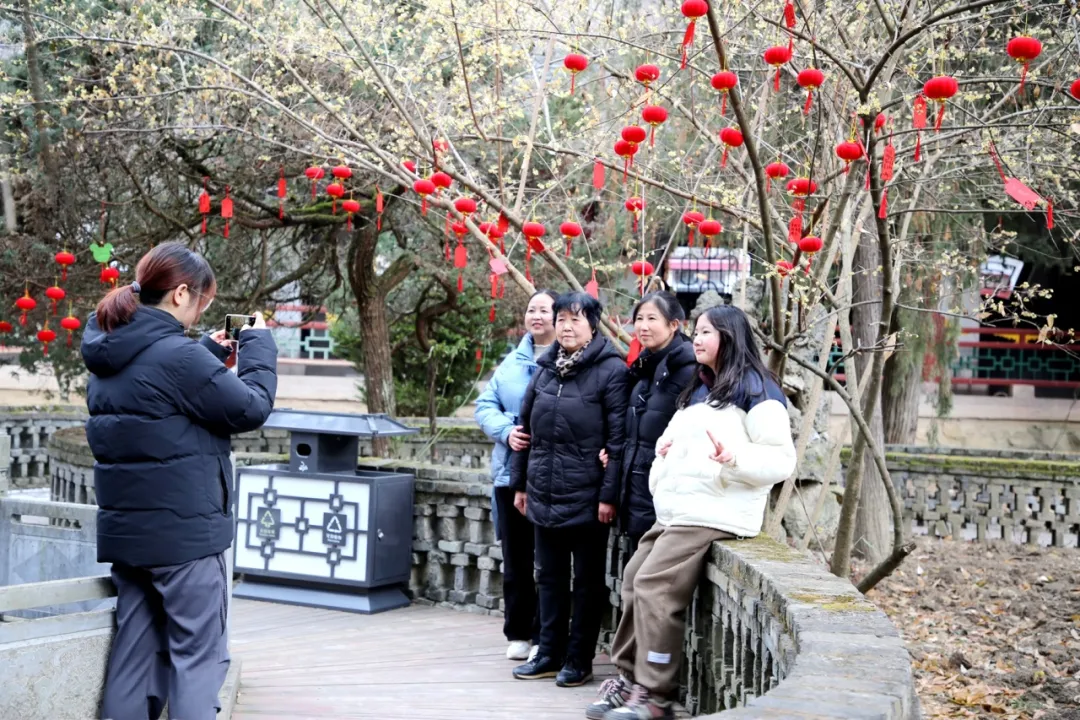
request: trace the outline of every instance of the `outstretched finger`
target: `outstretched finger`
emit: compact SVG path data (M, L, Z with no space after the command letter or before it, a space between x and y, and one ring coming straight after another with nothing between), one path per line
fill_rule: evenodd
M710 430L706 429L706 432L710 440L718 450L718 456L723 449L723 445L719 441L715 439Z

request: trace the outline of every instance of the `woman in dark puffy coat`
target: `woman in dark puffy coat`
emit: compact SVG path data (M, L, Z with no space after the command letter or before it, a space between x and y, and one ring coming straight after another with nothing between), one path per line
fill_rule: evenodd
M157 245L137 263L134 283L111 290L88 320L81 351L90 375L87 394L89 414L85 435L95 458L98 561L112 563L112 579L117 589L116 630L108 662L101 717L116 720L157 717L167 700L170 717L186 720L212 720L220 708L218 695L230 663L227 644L228 571L224 553L232 543L230 435L260 428L273 408L276 389L276 347L261 315L233 341L222 330L197 342L186 335L214 299L217 281L206 259L177 242ZM227 369L235 350L238 373Z
M541 629L537 656L512 671L518 679L556 678L556 684L563 687L581 686L592 678L592 662L608 592L604 581L608 526L615 517L619 491L619 469L623 450L628 386L626 364L607 339L597 333L602 306L584 292L561 295L554 305L557 344L538 360L539 368L526 390L519 416L525 434L530 435L530 447L514 454L511 461L511 486L515 491L515 506L535 524ZM602 450L609 460L606 469L601 460ZM571 593L571 565L574 579Z
M685 318L685 313L673 294L661 291L647 294L633 310L632 316L637 337L644 350L629 368L631 382L635 383L630 393L626 421L626 438L621 470L620 528L630 537L632 554L640 539L657 521L648 482L650 470L655 457L656 442L663 433L676 411L679 396L693 379L697 363L691 342L681 331L681 323Z

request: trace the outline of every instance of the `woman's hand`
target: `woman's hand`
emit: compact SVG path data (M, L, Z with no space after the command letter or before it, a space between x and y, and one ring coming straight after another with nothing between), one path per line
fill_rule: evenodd
M527 512L527 494L523 492L516 492L514 499L514 507L524 516Z
M508 438L508 445L514 452L519 452L529 448L531 436L523 432L523 426L515 426L512 430Z
M729 450L725 449L723 445L718 441L714 437L709 430L706 430L708 436L714 447L714 454L710 456L711 460L724 464L731 463L734 459L733 453Z
M252 325L244 325L239 331L243 332L247 330L258 329L266 329L265 317L261 311L257 311L253 313L254 321Z
M661 457L665 458L673 443L673 441L669 440L663 443L657 450L657 454Z
M230 350L230 355L224 361L224 365L230 369L236 365L237 359L237 343L231 339L225 330L221 329L209 335L211 339L222 347Z
M606 503L600 503L599 505L598 518L601 523L605 524L609 524L614 520L616 509L614 505Z
M602 465L605 470L608 465L609 458L606 449L602 449L599 454L599 458Z

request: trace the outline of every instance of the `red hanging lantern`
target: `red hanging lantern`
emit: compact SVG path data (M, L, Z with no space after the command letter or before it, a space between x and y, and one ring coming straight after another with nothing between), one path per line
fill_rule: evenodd
M1027 36L1019 36L1008 41L1006 48L1008 55L1016 61L1023 64L1019 88L1019 92L1023 91L1030 63L1042 53L1042 43L1035 38Z
M644 210L645 204L643 199L635 196L630 198L625 201L624 206L626 210L632 213L633 221L633 232L636 233L637 231L639 215Z
M789 194L793 195L796 199L793 203L793 209L801 214L805 208L805 198L817 191L817 186L815 182L808 178L802 177L797 177L788 182L786 187Z
M0 321L0 333L4 333L4 334L12 332L14 330L14 326L10 322L6 321Z
M660 74L660 70L656 65L648 64L644 64L637 67L635 71L635 78L648 88L652 82L658 81Z
M402 162L402 167L409 172L416 175L417 166L415 161L410 160L406 160Z
M119 269L113 267L104 267L100 274L100 281L104 284L108 284L115 288L120 275Z
M721 162L721 167L725 167L727 162L728 155L730 148L743 146L744 138L741 132L735 128L731 127L727 127L722 129L719 134L720 139L725 146Z
M437 189L437 192L443 189L448 189L451 187L453 180L451 176L444 172L439 171L432 174L430 179Z
M63 288L60 288L57 284L46 289L45 292L46 297L52 300L52 314L57 315L57 306L58 302L66 297L66 293Z
M317 197L317 182L325 176L325 172L323 168L317 166L313 166L308 168L304 171L305 175L311 182L312 202L315 202Z
M804 114L808 115L812 107L813 91L819 89L823 83L825 79L824 73L820 70L815 68L806 68L798 73L797 78L797 84L801 87L807 90L807 98L804 107Z
M644 295L646 282L646 278L651 277L654 273L654 268L653 264L647 261L634 261L631 266L632 273L640 278L639 282L640 294Z
M686 29L682 43L682 53L680 69L685 68L687 63L688 50L693 40L695 32L696 21L707 14L709 7L706 0L684 0L681 6L681 13L690 20L689 24Z
M279 177L277 185L277 194L279 201L279 220L284 220L284 202L287 195L287 182L285 178L283 165L279 169Z
M632 162L632 160L638 149L637 145L624 139L620 139L614 143L614 152L624 159L624 174L623 181L625 184L627 176L628 169Z
M838 144L835 148L835 152L838 158L845 161L845 173L849 172L850 167L850 163L863 157L864 151L860 143L853 141L846 141Z
M466 197L462 197L455 200L453 204L456 210L466 218L477 211L477 204L474 199Z
M68 267L76 263L76 256L66 250L59 252L54 256L54 261L62 267L62 271L61 280L66 282Z
M1078 80L1074 80L1070 86L1069 93L1074 99L1080 100L1080 79L1076 79Z
M950 76L939 76L930 79L924 84L923 93L930 99L939 103L939 109L936 117L935 126L935 132L939 131L944 114L946 101L954 96L958 91L958 83L956 79Z
M791 262L785 260L781 260L776 263L776 267L777 271L781 278L785 277L792 271L794 266Z
M765 172L767 176L767 191L771 190L771 181L774 179L781 180L787 177L790 172L790 167L781 161L776 161L765 166Z
M565 248L565 253L566 257L570 257L572 250L572 244L574 239L582 235L582 228L577 222L567 221L560 224L560 233L566 239Z
M722 100L721 111L722 116L726 113L726 106L728 93L738 85L738 76L735 72L724 70L713 75L711 79L711 84L714 89L720 92Z
M233 216L233 202L230 196L230 186L225 186L225 197L222 201L221 206L221 216L225 221L223 237L227 239L229 238L230 221Z
M49 344L55 340L57 336L56 332L50 329L46 321L45 327L37 333L37 338L43 345L43 355L48 355Z
M422 215L426 217L427 211L427 196L436 192L436 185L429 179L421 179L413 182L413 190L422 197Z
M782 46L776 46L768 48L765 52L763 56L766 63L775 68L774 87L775 92L780 90L780 68L791 60L792 52L790 48Z
M208 189L208 177L204 176L203 180L204 185L198 199L198 205L199 211L202 216L202 221L201 232L205 235L207 231L207 226L208 216L211 211L211 198Z
M710 218L699 223L698 230L701 235L706 238L705 243L706 249L711 248L712 238L720 234L723 230L721 223Z
M798 243L798 248L803 254L812 255L822 250L823 244L821 237L811 236L807 236L800 239Z
M543 224L536 222L527 222L522 225L522 231L526 238L526 279L531 282L531 260L533 252L543 252L546 248L540 239L545 235L546 229Z
M340 165L332 168L331 172L333 176L339 180L345 180L351 178L353 174L352 170L348 166Z
M343 211L347 212L347 222L346 227L349 232L353 229L352 220L354 214L360 211L360 203L353 199L343 200L342 205Z
M60 324L63 329L67 331L67 346L72 347L72 339L73 333L81 327L81 323L79 319L71 314L69 309L69 315L60 320Z
M688 227L688 246L693 248L694 242L694 230L701 222L705 220L705 216L701 213L697 211L692 210L684 213L682 217L682 222Z
M339 183L335 182L327 186L326 193L332 197L332 214L336 214L336 208L337 200L345 195L345 187Z
M621 136L623 140L634 145L638 145L645 141L647 134L644 128L635 125L631 125L623 128L621 132Z
M879 113L875 118L873 125L874 133L880 133L885 126L888 117L883 113ZM866 122L866 118L860 115L860 122L865 128Z
M651 126L650 135L650 147L654 147L656 127L664 123L668 118L668 112L664 107L656 105L646 105L642 111L642 120Z
M377 221L376 225L377 231L381 231L382 223L382 215L384 211L384 197L377 185L376 187L375 206L377 217Z
M19 324L24 327L27 323L27 314L35 309L37 305L37 301L30 296L27 288L24 292L24 296L17 299L15 303L16 307L22 311L22 313L19 319Z
M588 66L588 60L584 55L576 54L568 54L564 59L563 63L565 68L571 73L571 94L574 95L576 75L580 72L584 71Z

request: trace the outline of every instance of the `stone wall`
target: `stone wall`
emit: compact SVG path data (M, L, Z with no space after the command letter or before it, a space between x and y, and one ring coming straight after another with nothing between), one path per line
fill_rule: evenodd
M58 429L81 426L85 423L86 414L50 408L24 408L0 407L0 433L9 437L11 442L10 461L8 469L11 486L17 489L48 486L51 475L48 456L48 441Z
M1080 535L1080 455L1026 451L967 451L963 449L890 446L887 450L887 460L894 480L902 489L906 513L911 519L913 533L983 542L1002 540L1022 544L1077 548Z

